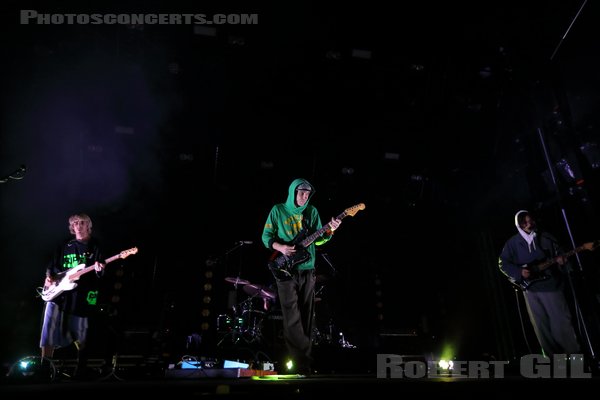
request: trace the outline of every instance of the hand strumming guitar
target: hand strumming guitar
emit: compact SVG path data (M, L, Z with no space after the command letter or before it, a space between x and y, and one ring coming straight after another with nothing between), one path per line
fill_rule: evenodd
M277 242L273 242L272 247L273 249L278 251L284 255L286 256L290 256L294 254L296 252L295 245L291 245L283 244Z
M51 286L56 280L51 276L46 276L44 283L44 288L47 288Z
M525 266L521 271L521 275L524 279L528 279L532 276L532 271L535 272L539 272L539 268L535 265L531 265L529 266ZM557 264L561 266L565 265L567 261L567 257L563 255L559 255L551 259L551 263L548 265Z

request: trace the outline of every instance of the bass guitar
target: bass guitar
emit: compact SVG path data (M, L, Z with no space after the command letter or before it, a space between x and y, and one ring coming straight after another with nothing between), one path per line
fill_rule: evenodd
M322 236L325 232L331 228L331 221L312 234L306 237L306 230L302 230L290 244L295 246L295 253L289 256L287 256L277 251L273 253L268 263L268 267L276 279L286 279L290 277L294 266L307 260L310 256L307 247L313 243L318 237ZM366 208L365 203L361 203L348 208L335 218L340 220L348 216L354 216L357 212Z
M527 290L530 286L536 282L550 278L545 271L550 267L557 264L558 255L557 257L551 258L534 265L522 267L530 271L530 277L517 282L511 282L520 289ZM584 250L593 251L600 245L600 240L586 243L568 252L561 255L562 257L568 258Z
M79 264L79 265L66 271L59 273L54 277L54 281L51 285L43 287L40 296L44 301L48 301L52 300L64 292L74 289L77 285L77 280L83 275L94 270L94 265L88 266L84 264ZM123 259L138 252L137 246L136 247L120 252L120 253L105 260L104 263L107 264L119 259Z

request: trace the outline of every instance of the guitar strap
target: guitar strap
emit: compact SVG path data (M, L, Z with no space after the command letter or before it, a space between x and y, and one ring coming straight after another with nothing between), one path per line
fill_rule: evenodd
M543 231L542 230L538 236L538 244L542 250L546 253L546 258L558 256L559 250L558 244L554 238L548 234Z
M307 213L307 208L305 208L302 213L303 217L302 224L303 229L307 231L311 225L311 221Z
M551 234L541 231L538 237L538 244L540 248L544 252L546 257L545 260L547 260L556 257L562 253L561 249L558 242L556 240ZM568 269L564 268L557 268L557 265L552 265L551 267L542 272L542 276L548 277L555 274L556 272L565 271ZM569 266L569 261L567 258L565 266Z

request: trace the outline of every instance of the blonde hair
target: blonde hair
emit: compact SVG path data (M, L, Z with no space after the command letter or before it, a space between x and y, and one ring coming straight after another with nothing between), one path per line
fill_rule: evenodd
M69 230L71 234L75 234L73 228L72 224L78 221L86 221L88 225L88 234L91 234L92 230L92 223L91 219L87 214L83 213L78 213L80 214L75 214L70 216L68 221L69 223Z

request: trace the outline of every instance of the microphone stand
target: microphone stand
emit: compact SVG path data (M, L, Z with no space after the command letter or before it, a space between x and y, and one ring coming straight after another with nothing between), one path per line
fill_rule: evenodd
M250 244L250 242L242 241L237 241L233 247L225 251L223 254L225 261L225 268L229 273L229 255L238 249L242 247L247 244ZM228 306L230 306L237 303L237 295L238 283L235 281L234 286L235 290L229 292L228 302ZM236 273L235 277L240 278L241 277L242 269L242 257L240 256L237 275ZM223 341L221 340L219 344Z
M560 192L557 183L552 164L548 153L544 136L541 128L537 128L540 141L554 187L564 223L571 242L572 249L576 248L576 246L565 210L562 204ZM596 361L596 356L588 330L585 319L582 314L578 300L578 296L576 292L570 272L567 272L566 276L570 287L579 328L581 336L585 340L591 356ZM552 53L549 60L552 62L557 54L560 47L587 3L587 0L583 1L572 21ZM582 263L578 254L575 254L579 273L583 271Z
M237 244L236 245L230 249L226 251L225 251L224 255L226 256L230 254L231 253L244 245L244 242L240 241L235 243Z
M225 258L227 259L228 255L238 249L246 245L252 244L252 242L250 241L237 241L234 247L231 248L224 253ZM237 276L239 277L241 276L242 264L242 258L240 255L240 259L239 263Z
M565 209L562 204L560 193L549 155L547 149L543 133L541 128L538 128L538 133L544 156L546 160L551 177L552 182L554 186L559 206L560 206L562 215L571 243L573 249L577 247L575 243ZM597 359L594 351L586 323L581 311L576 290L570 272L566 273L568 283L571 290L573 300L573 304L575 311L581 336L585 341L593 359ZM583 270L580 257L576 254L577 265L580 273Z

